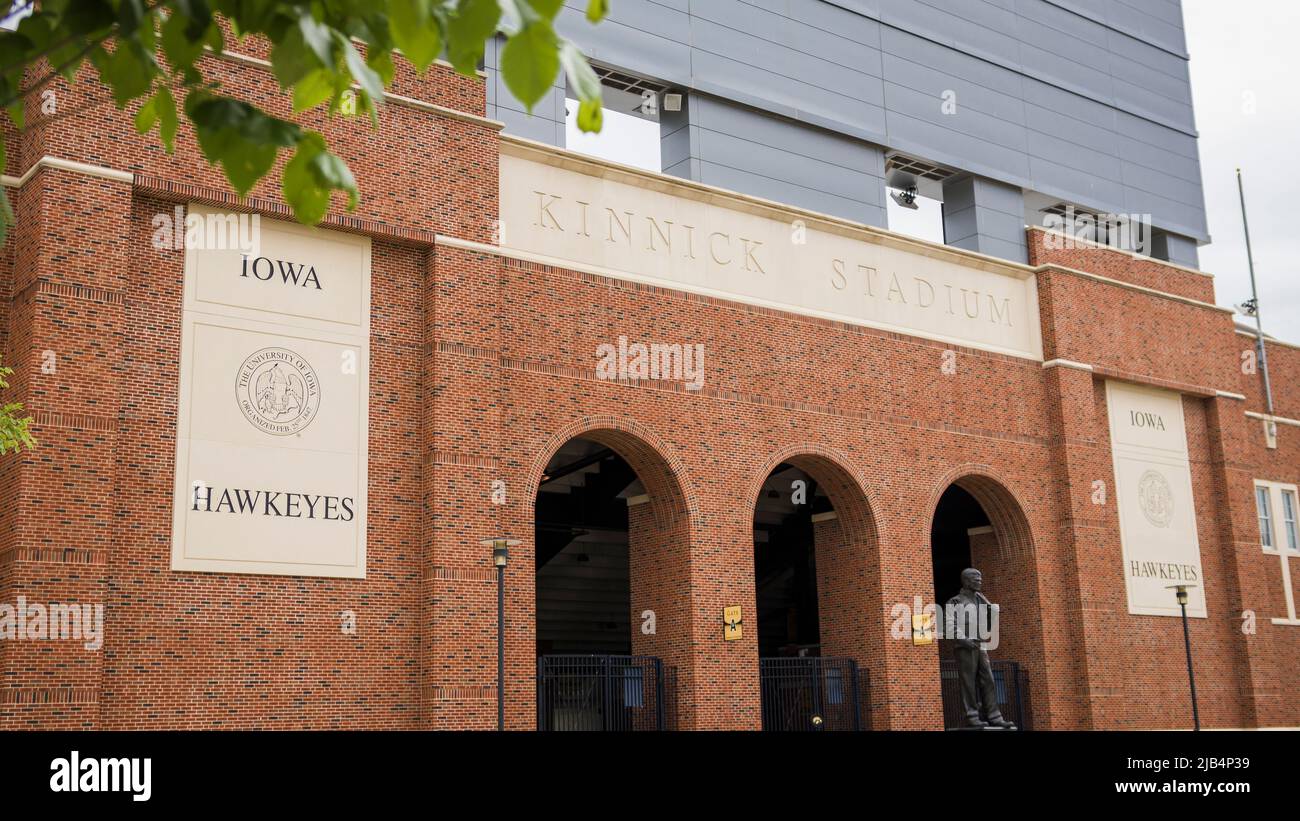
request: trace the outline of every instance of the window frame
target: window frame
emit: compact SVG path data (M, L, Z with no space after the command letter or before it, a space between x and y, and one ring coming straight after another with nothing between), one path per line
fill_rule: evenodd
M1280 491L1280 496L1283 502L1281 514L1279 518L1285 538L1279 545L1279 549L1285 548L1293 552L1300 552L1300 534L1297 530L1299 526L1297 520L1297 494L1295 489L1282 487Z
M1259 528L1261 549L1267 553L1284 553L1290 555L1300 555L1300 492L1296 484L1256 479L1254 483L1257 521ZM1286 516L1288 499L1290 503L1290 519ZM1266 509L1261 509L1261 500L1266 501Z
M1266 550L1273 549L1275 545L1273 518L1271 508L1271 487L1256 481L1255 488L1255 495L1257 526L1259 531L1261 547Z

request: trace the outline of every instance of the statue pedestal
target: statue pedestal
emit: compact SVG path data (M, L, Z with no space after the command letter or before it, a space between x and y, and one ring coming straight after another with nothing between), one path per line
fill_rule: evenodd
M972 731L976 732L993 731L1007 732L1012 731L1018 731L1018 727L999 727L995 726L973 727L964 726L960 727L945 728L945 731L952 732Z

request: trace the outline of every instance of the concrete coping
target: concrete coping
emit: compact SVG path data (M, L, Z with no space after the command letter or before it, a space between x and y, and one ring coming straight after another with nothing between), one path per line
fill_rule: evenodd
M1027 229L1066 237L1072 242L1086 245L1097 250L1111 251L1131 258L1137 261L1153 263L1164 267L1213 279L1213 274L1180 264L1113 247L1109 245L1084 238L1075 237L1069 233L1048 228L1044 226L1031 224L1026 226Z

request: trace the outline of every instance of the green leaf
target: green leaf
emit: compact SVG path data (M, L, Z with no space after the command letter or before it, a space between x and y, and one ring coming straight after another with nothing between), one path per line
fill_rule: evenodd
M328 210L332 190L343 190L349 194L349 209L356 208L358 194L354 178L344 162L327 150L323 136L316 131L304 134L291 160L286 164L282 177L282 187L285 199L294 210L296 219L305 224L317 224Z
M556 37L549 23L539 20L527 26L508 40L501 53L500 70L507 86L514 96L531 112L532 108L549 90L559 70L559 61Z
M156 108L156 96L150 98L143 103L137 113L135 120L135 128L139 134L146 134L152 129L158 118Z
M584 132L599 132L603 125L603 111L601 102L599 98L592 100L584 100L580 102L577 121L580 130Z
M141 0L118 0L118 31L120 36L129 36L133 34L140 28L145 16L145 3Z
M384 91L379 75L365 63L360 54L349 40L339 35L340 42L344 49L345 61L349 71L360 86L369 96L370 100L366 101L370 106L375 101L382 100Z
M561 47L559 56L569 81L569 87L581 101L599 100L601 96L601 85L598 77L585 57L573 43L565 41Z
M74 41L66 46L54 49L48 54L48 60L51 65L62 67L58 74L69 82L74 82L81 67L88 57L80 52L84 47L83 43Z
M18 99L5 109L11 121L17 129L21 130L24 126L25 118L24 104L22 99ZM3 163L0 163L1 168Z
M271 51L272 70L281 86L286 89L292 87L311 72L322 68L331 69L333 63L321 63L307 45L300 28L294 27L286 30L284 36L273 47Z
M220 164L229 182L241 196L245 196L270 169L280 147L296 145L302 138L302 130L295 124L273 118L244 102L197 91L191 93L186 102L187 113L194 124L200 147L210 163Z
M366 65L374 71L378 76L382 86L386 87L391 84L395 76L395 66L392 59L392 51L380 50L372 46L368 50Z
M179 12L173 12L161 28L161 41L164 54L175 72L193 65L203 53L205 38L202 31L198 38L191 40L189 35L193 21Z
M498 0L498 4L501 11L501 28L511 38L533 22L539 19L539 15L526 0Z
M424 71L442 52L442 34L437 21L432 13L429 0L389 0L389 27L393 40L404 55L420 72Z
M316 58L322 66L330 66L335 62L331 45L335 35L330 27L318 21L308 12L301 15L298 19L298 28L307 47Z
M335 93L335 74L325 69L319 69L308 74L298 81L293 88L293 112L298 113L310 109L331 98Z
M205 0L174 0L173 4L178 12L186 18L189 29L185 34L187 39L191 41L199 41L203 39L205 34L213 22L211 9Z
M145 53L138 43L128 40L117 42L117 46L111 53L101 49L95 51L92 58L104 83L111 88L116 106L121 109L130 101L147 93L158 70L151 54Z
M343 190L349 194L349 210L355 209L359 201L359 194L353 175L343 160L330 152L326 151L318 155L312 162L313 171L322 182L331 186L336 189Z
M486 41L494 35L501 16L501 10L498 0L463 0L449 23L447 51L449 60L458 72L469 75L474 74L483 55Z
M175 141L179 123L175 101L170 91L166 86L160 85L155 95L156 111L159 123L159 134L167 154L174 153Z
M290 161L286 164L282 176L282 191L285 201L293 208L296 219L305 224L316 224L322 219L329 206L330 190L321 186L311 170L311 161L326 148L323 139L316 131L304 136Z
M609 9L608 0L588 0L586 15L588 21L593 24L599 23L607 16Z

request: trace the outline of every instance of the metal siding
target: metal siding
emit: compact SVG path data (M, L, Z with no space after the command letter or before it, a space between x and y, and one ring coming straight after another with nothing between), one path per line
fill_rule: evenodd
M883 224L884 204L883 153L875 146L828 132L815 130L789 120L697 94L688 103L692 137L690 147L699 163L688 168L698 173L701 182L733 188L751 194L873 224ZM680 140L672 130L669 139Z
M568 0L559 27L595 60L682 87L743 104L700 108L697 115L714 120L695 143L679 142L665 165L752 186L741 191L770 196L806 173L802 205L839 203L834 214L882 200L883 191L863 192L846 199L843 193L876 177L871 165L882 152L864 140L1100 210L1151 212L1156 226L1201 239L1207 235L1180 5L1173 0L647 0L617 0L608 20L593 28L584 21L585 0ZM507 130L540 139L547 125L517 114L520 107L501 85L489 88L489 113L507 121ZM956 92L957 114L941 114L942 94ZM715 146L741 151L753 144L750 157L713 156ZM831 180L824 170L839 165L852 172ZM562 141L562 113L550 114ZM791 155L782 170L775 167L780 151ZM487 71L494 76L496 54L489 50Z

